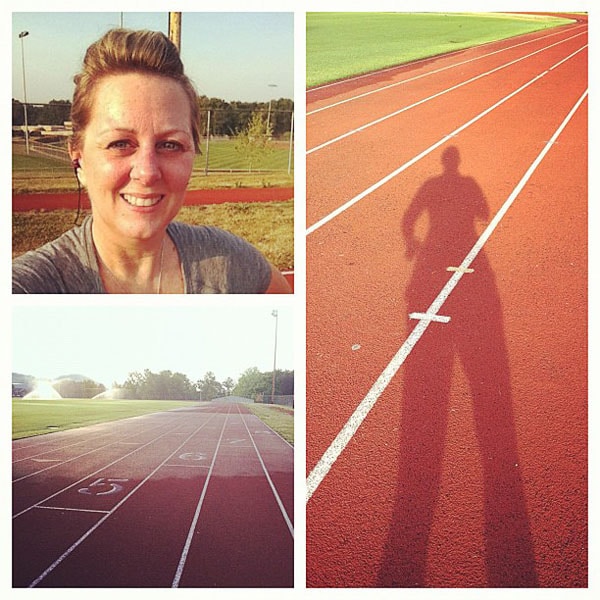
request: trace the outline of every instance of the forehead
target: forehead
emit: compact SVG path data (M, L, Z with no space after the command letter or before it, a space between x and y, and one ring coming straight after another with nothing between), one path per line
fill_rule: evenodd
M96 126L137 128L141 126L150 125L188 130L191 130L191 109L189 99L182 85L173 79L164 76L141 73L127 73L106 76L99 81L94 91L90 125L95 122Z

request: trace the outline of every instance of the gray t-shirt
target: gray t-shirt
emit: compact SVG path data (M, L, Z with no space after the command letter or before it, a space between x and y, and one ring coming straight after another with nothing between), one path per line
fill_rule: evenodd
M246 241L226 231L214 227L189 225L173 221L166 230L174 243L181 261L184 280L184 294L211 293L264 293L270 284L271 266L260 252ZM28 252L13 260L13 293L76 294L106 294L100 277L98 264L94 250L91 231L92 217L88 215L81 225L68 231L58 238L36 250Z

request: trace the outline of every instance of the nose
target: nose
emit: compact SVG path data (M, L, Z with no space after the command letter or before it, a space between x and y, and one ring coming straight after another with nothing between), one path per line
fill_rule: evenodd
M149 185L161 178L161 173L158 155L155 148L139 148L134 157L130 175L131 179L138 181L145 185Z

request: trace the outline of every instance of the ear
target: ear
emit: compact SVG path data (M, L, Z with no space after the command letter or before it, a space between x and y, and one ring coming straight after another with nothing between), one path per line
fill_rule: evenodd
M81 185L85 186L85 175L83 167L83 163L79 153L71 153L71 163L74 170L75 175L78 179Z

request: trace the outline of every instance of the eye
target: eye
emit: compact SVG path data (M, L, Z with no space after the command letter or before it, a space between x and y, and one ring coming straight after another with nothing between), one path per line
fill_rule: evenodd
M133 145L131 141L124 139L120 139L122 140L117 140L110 142L107 146L108 149L119 151L124 151L132 149Z
M173 140L166 140L158 144L158 148L170 152L182 151L185 149L183 144L177 141Z

